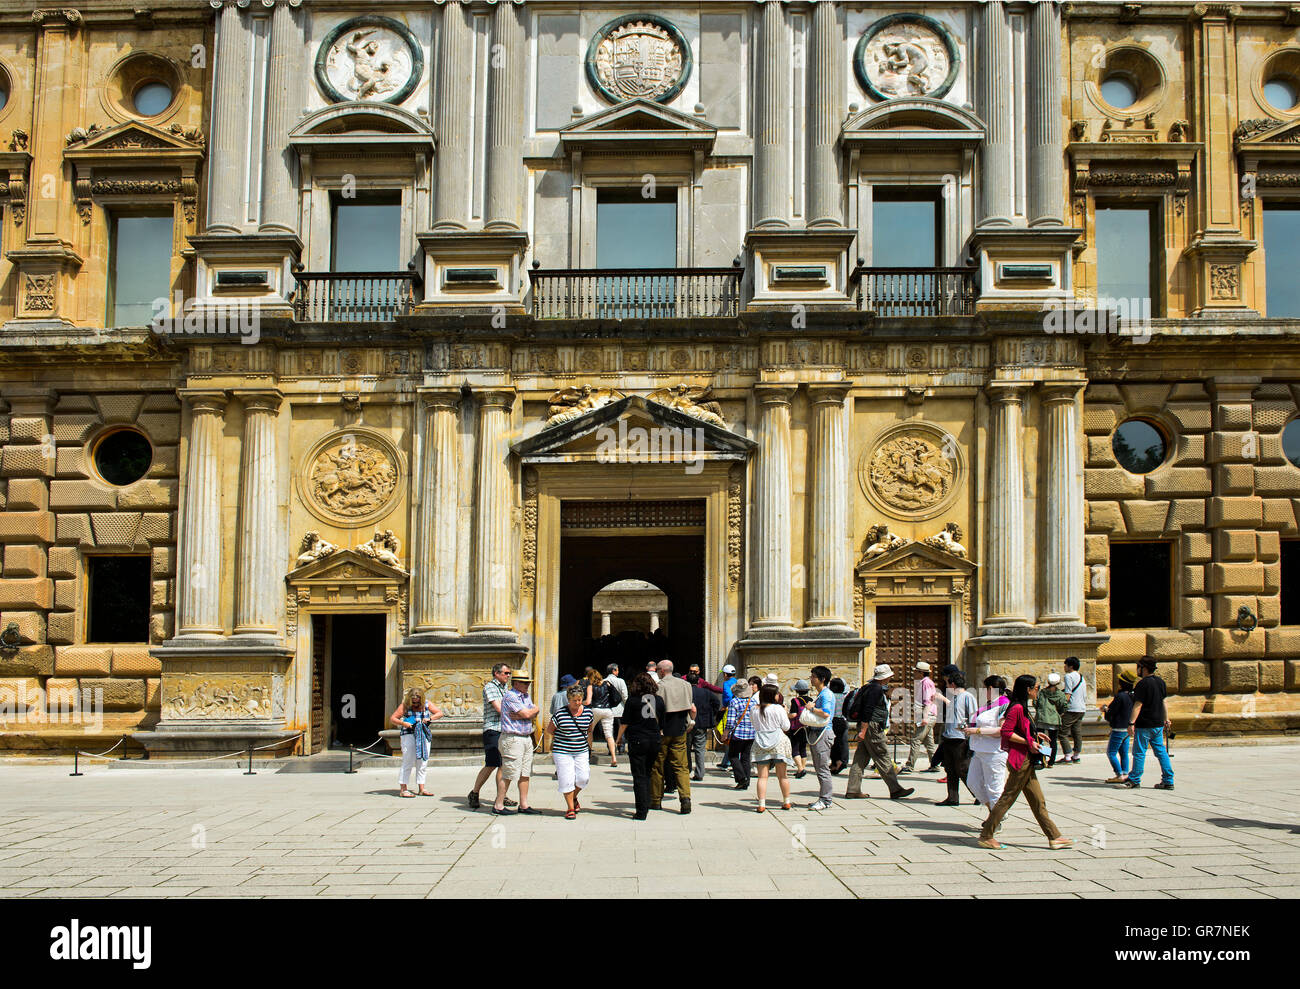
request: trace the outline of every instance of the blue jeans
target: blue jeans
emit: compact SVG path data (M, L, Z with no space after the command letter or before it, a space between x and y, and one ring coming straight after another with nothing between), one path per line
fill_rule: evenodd
M1109 737L1107 754L1116 775L1125 775L1128 767L1129 744L1127 730L1111 730Z
M1163 727L1154 728L1135 728L1132 760L1132 768L1129 773L1129 782L1140 783L1148 745L1154 751L1161 767L1161 782L1171 784L1175 779L1170 759L1165 744Z

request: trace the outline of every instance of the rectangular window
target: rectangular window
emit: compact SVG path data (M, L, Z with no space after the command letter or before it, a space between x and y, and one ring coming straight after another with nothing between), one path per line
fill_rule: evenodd
M101 642L147 642L149 638L149 620L152 584L151 577L151 558L147 556L96 556L87 557L88 604L86 641L90 643Z
M1117 206L1109 207L1098 205L1095 217L1095 234L1097 258L1097 296L1100 303L1104 300L1149 300L1149 310L1154 316L1159 310L1155 289L1156 283L1153 246L1155 239L1152 209L1146 206ZM1135 305L1130 301L1126 312L1143 312L1140 301Z
M1294 203L1277 204L1265 203L1263 210L1263 243L1265 255L1266 301L1266 316L1276 318L1300 318L1300 253L1300 204Z
M108 320L111 327L146 326L152 321L157 311L156 300L169 300L171 288L172 232L173 215L168 212L148 215L114 215L110 217L110 233L108 299Z
M1129 628L1167 628L1171 626L1172 580L1172 545L1168 542L1112 542L1110 546L1110 627L1118 629Z
M1300 625L1300 540L1283 540L1281 544L1280 603L1281 616L1279 621L1283 625Z
M675 269L677 265L677 187L658 187L654 198L644 198L640 188L597 190L596 265L598 269ZM676 278L661 274L626 273L597 276L595 285L596 315L600 318L666 318L678 315Z
M360 194L349 199L336 195L333 200L331 272L395 272L405 269L400 260L401 248L401 202L400 191Z
M940 228L941 214L939 189L908 187L874 187L872 191L872 267L939 267L942 242Z

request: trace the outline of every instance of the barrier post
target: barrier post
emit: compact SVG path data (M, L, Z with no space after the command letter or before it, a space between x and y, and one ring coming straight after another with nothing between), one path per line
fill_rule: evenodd
M354 774L355 771L353 763L353 759L355 748L354 744L349 744L349 765L346 774Z
M73 777L82 776L85 775L79 772L79 751L74 747L74 771L68 775Z
M251 739L248 745L248 768L244 775L256 775L252 767L253 747Z

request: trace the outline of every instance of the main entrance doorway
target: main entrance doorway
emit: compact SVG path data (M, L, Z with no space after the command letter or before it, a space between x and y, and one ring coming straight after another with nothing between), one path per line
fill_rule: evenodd
M602 670L611 662L618 662L626 680L643 670L650 659L670 658L678 671L705 660L705 594L704 501L657 502L565 502L561 505L559 662L556 670L580 677L586 665ZM546 692L556 690L556 684L544 684ZM629 602L629 607L621 612L619 601Z
M385 725L385 673L387 616L383 614L335 614L313 616L312 737L312 753L327 747L368 746L375 742Z
M905 689L910 697L919 675L915 664L925 660L936 675L949 661L949 608L945 606L883 606L876 609L876 632L874 646L876 664L887 664L893 672L891 692L899 688ZM906 734L902 727L916 723L915 711L909 703L904 708L901 719L895 719L891 725L891 734L901 738Z

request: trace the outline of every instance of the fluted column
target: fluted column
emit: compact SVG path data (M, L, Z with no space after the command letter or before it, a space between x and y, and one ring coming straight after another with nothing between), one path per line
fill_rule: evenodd
M1055 2L1039 2L1031 8L1029 33L1027 133L1029 183L1028 212L1031 225L1062 225L1064 212L1064 178L1061 91L1061 25L1059 8Z
M1026 385L1018 382L990 385L989 396L992 409L991 448L992 473L988 501L988 607L985 620L986 624L1026 623L1024 476L1022 454L1023 402Z
M480 428L477 454L478 470L474 573L474 601L471 632L508 632L513 630L511 604L515 570L511 567L512 527L512 491L508 441L511 409L516 398L512 391L496 390L480 393Z
M181 520L181 557L178 575L181 586L178 635L219 635L224 631L220 611L222 559L222 491L220 452L226 396L222 391L198 391L183 394L190 407L190 428L186 468L186 488Z
M1043 529L1043 556L1040 572L1040 621L1080 623L1083 615L1084 531L1084 490L1076 404L1079 385L1071 384L1063 386L1046 386L1042 396L1044 425L1043 432L1044 494L1042 505L1045 521Z
M769 0L763 4L758 60L757 87L757 127L754 156L754 207L755 227L789 227L789 132L788 119L790 99L789 88L789 44L783 9L779 2Z
M274 549L283 542L279 514L277 424L282 395L274 391L242 394L245 415L241 452L239 533L234 634L265 636L278 634L278 602L282 599L285 559Z
M226 0L220 11L217 30L216 79L213 88L213 137L211 154L207 167L209 178L209 232L237 232L240 228L240 207L245 146L251 47L240 9L232 0Z
M521 142L524 131L524 64L526 41L520 12L513 3L501 2L493 8L492 33L494 51L500 53L502 65L493 61L489 73L489 130L487 140L486 227L512 229L519 228L519 179L522 169Z
M841 61L841 40L834 3L829 0L818 0L812 11L812 40L809 63L808 138L808 214L810 226L841 226L843 222L841 189L836 159L836 144L844 102L844 79Z
M437 186L434 228L467 229L469 220L471 177L470 163L471 125L469 82L473 74L474 33L467 5L457 0L449 0L442 8L436 91L436 112L438 147L435 157Z
M760 405L758 454L752 551L754 581L753 588L753 628L791 627L791 497L790 474L790 401L794 391L792 386L757 385L754 392Z
M851 575L846 535L849 530L848 495L850 480L844 417L844 401L848 391L848 384L809 385L808 391L811 404L813 456L811 487L812 506L809 578L810 602L809 626L851 626Z
M421 459L419 530L419 558L413 570L417 586L415 632L456 633L459 629L456 589L457 579L457 519L459 508L459 476L458 391L448 390L423 394L425 414Z
M303 108L302 83L304 75L301 63L306 48L301 16L288 0L279 0L271 16L264 158L263 162L261 231L296 232L298 205L294 174L294 153L288 142L289 133Z
M981 151L980 224L1009 225L1013 212L1011 101L1013 85L1011 78L1011 30L1002 0L990 0L981 9L981 42L978 48L978 111L985 123L986 135Z

